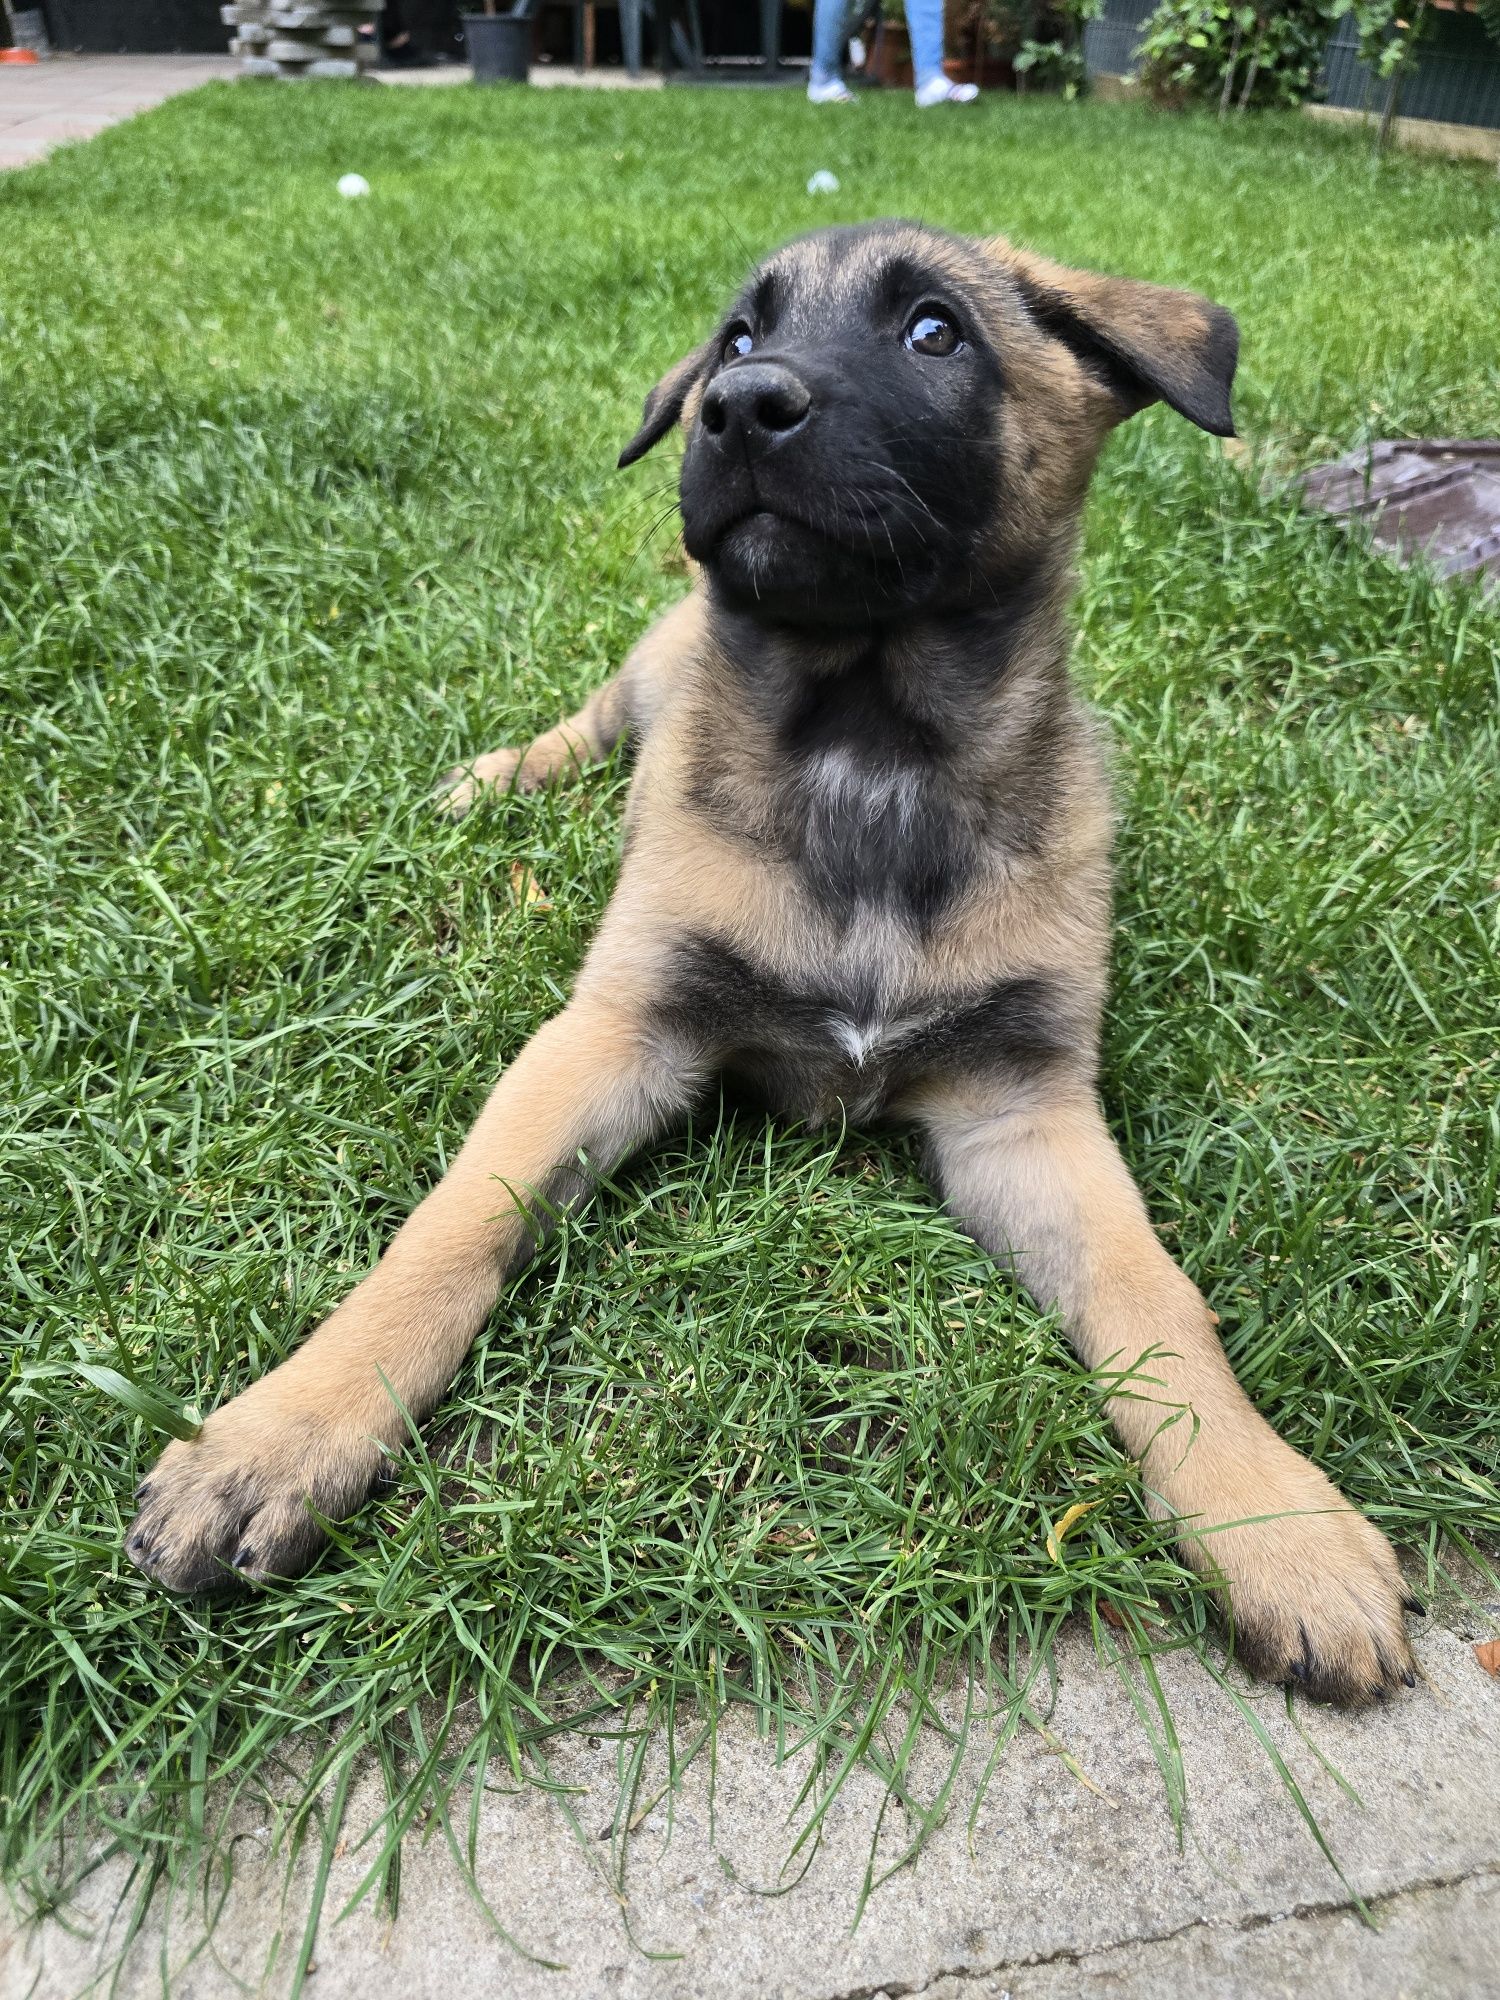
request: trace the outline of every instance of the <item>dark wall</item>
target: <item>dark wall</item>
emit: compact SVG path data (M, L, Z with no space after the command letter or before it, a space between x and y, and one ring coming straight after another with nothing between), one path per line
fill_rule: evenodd
M392 33L402 28L409 32L418 47L463 61L464 51L460 13L465 10L482 11L482 0L465 0L462 9L458 0L399 0L387 12L387 30ZM505 0L501 0L500 11L505 11Z
M219 0L45 0L44 15L50 39L60 49L97 53L188 53L227 54L230 32L220 21Z
M387 16L409 30L416 45L429 51L465 60L459 14L469 7L478 12L483 0L395 0ZM760 18L757 0L698 0L705 48L709 57L758 55L760 50ZM539 6L538 51L556 61L570 63L573 58L573 7L543 3ZM601 0L596 13L596 53L600 66L618 66L622 61L618 7ZM782 15L782 54L787 57L807 57L811 43L811 7L786 4ZM648 18L645 27L645 58L648 65L655 61L654 22Z
M221 24L218 0L41 0L50 38L57 48L93 53L227 53L230 31ZM389 23L407 28L418 47L462 61L465 57L459 15L467 5L478 11L483 0L391 0ZM759 10L754 0L700 0L705 45L710 56L749 55L759 52ZM554 60L572 60L572 9L568 6L542 5L541 41ZM788 5L783 10L782 51L785 56L806 56L810 45L811 8ZM602 3L597 12L598 60L607 65L621 62L618 8ZM647 61L654 60L652 26L647 22ZM1130 0L1143 12L1150 12L1149 0Z
M1136 51L1145 23L1154 10L1154 0L1105 0L1099 15L1085 24L1083 39L1085 61L1090 74L1130 75L1136 68Z

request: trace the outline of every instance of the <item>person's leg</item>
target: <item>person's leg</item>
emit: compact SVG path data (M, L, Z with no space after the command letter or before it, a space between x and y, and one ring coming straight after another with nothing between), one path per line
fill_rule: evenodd
M841 74L848 13L848 0L815 0L813 26L813 47L809 83L809 94L843 95Z
M979 95L975 84L955 84L948 79L943 68L944 40L944 0L904 0L913 62L916 100L920 108L943 102L970 102Z
M905 9L913 62L915 86L919 92L943 77L943 49L944 17L943 0L905 0Z

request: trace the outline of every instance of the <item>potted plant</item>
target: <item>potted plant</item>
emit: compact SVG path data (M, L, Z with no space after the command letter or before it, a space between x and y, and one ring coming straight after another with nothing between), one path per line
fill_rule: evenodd
M461 14L467 50L475 82L528 81L532 42L532 20L537 0L518 0L505 14L497 11L496 0L484 0L484 12Z
M874 38L865 72L871 82L887 87L910 88L913 82L913 68L902 0L879 0Z
M1037 9L1032 0L960 0L949 16L948 45L961 53L945 62L945 70L956 81L968 81L989 89L1012 87L1016 81L1014 60Z

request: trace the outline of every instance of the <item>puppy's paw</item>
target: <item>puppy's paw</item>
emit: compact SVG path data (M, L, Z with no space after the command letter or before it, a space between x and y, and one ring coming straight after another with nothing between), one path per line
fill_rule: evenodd
M1297 1469L1278 1494L1267 1494L1238 1518L1273 1516L1194 1537L1187 1551L1195 1566L1218 1572L1221 1598L1226 1604L1235 1657L1257 1677L1298 1687L1315 1699L1360 1708L1415 1680L1404 1614L1415 1607L1388 1542L1314 1467L1288 1453Z
M516 782L524 754L515 748L503 748L478 757L471 766L458 766L448 772L431 794L434 809L454 819L463 818L482 795L506 790L515 785L517 789L530 789Z
M472 766L460 766L446 775L432 796L438 808L456 819L463 816L482 795L512 789L525 793L578 779L586 769L593 755L585 737L569 723L560 724L538 737L524 752L506 747L476 758Z
M128 1558L149 1577L176 1592L200 1592L302 1573L327 1540L317 1518L338 1519L351 1512L367 1494L381 1467L383 1457L373 1440L314 1411L295 1411L259 1384L209 1417L195 1440L172 1442L139 1490L141 1508L124 1542Z

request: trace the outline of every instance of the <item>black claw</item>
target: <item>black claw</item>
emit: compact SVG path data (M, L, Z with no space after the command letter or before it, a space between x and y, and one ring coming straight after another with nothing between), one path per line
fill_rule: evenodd
M1370 1690L1371 1698L1384 1704L1388 1699L1388 1690L1383 1683L1377 1683Z
M151 1490L151 1482L148 1478L141 1481L135 1490L135 1500L139 1502L143 1501Z
M1420 1617L1427 1617L1427 1608L1423 1602L1413 1595L1407 1595L1403 1600L1403 1609L1407 1612Z
M1406 1687L1410 1689L1415 1687L1416 1683L1416 1678L1412 1670L1408 1669L1402 1671L1401 1678Z
M242 1545L231 1559L231 1565L237 1569L245 1569L251 1566L254 1561L254 1550L248 1545Z
M1288 1668L1289 1678L1303 1684L1307 1679L1307 1666L1304 1660L1298 1660L1291 1663Z

